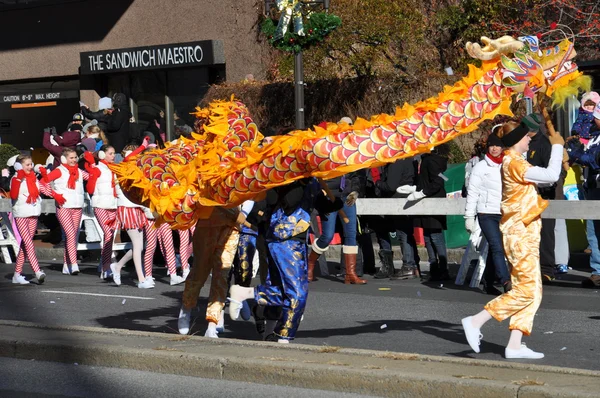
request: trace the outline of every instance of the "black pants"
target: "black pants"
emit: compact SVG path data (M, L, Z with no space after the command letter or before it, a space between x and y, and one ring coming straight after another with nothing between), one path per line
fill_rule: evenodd
M541 237L540 246L540 261L542 273L550 276L554 276L554 270L556 265L555 258L555 219L542 219Z

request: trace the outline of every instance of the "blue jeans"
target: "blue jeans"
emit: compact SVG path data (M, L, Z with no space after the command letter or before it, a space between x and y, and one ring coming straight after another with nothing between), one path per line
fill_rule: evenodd
M431 272L442 272L447 271L447 252L443 230L439 229L424 228L423 232L426 249L428 254Z
M343 210L346 214L349 220L349 224L342 221L343 231L343 244L347 246L357 246L357 242L356 238L357 234L357 226L356 205L347 206L345 202L346 198L343 198L344 202ZM315 244L320 248L328 247L333 238L335 231L336 220L339 213L335 212L324 215L321 220L322 233Z
M597 246L600 240L598 237L598 233L600 233L600 220L586 220L586 227L587 237L591 250L590 263L590 267L595 270L591 273L595 275L600 275L600 248Z
M386 217L375 229L376 236L381 250L392 251L392 247L390 233L396 232L402 252L403 265L412 267L416 267L420 260L414 235L413 219L407 216L391 217Z
M478 221L482 231L483 235L488 242L489 248L487 264L490 264L490 259L492 260L495 270L496 277L499 278L502 284L510 281L510 276L504 253L502 237L499 226L501 218L500 214L480 214L478 216Z

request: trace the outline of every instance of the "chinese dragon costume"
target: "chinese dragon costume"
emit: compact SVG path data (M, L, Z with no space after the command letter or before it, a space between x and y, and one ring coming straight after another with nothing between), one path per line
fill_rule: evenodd
M235 100L214 102L196 112L197 120L192 139L181 138L168 144L165 149L154 149L112 167L123 189L133 201L147 206L174 229L187 229L196 224L197 220L209 218L215 207L233 208L267 190L307 177L331 178L364 168L371 168L429 151L436 146L477 129L482 122L498 115L513 116L510 107L513 100L543 94L551 98L554 105L560 105L571 95L590 88L591 79L579 72L573 59L576 54L572 42L566 39L548 48L541 48L537 37L529 36L518 38L506 36L494 40L482 36L481 44L467 42L467 51L474 58L481 60L481 67L470 65L468 75L436 96L415 104L398 107L394 114L377 114L368 120L358 118L354 125L328 123L326 128L317 127L275 137L271 143L262 145L262 136L245 105Z

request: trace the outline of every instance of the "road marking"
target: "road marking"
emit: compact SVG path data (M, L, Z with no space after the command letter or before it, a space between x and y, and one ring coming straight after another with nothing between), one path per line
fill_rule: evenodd
M60 291L48 290L44 290L43 293L69 294L76 295L82 295L93 296L106 297L121 298L125 298L145 300L153 300L156 298L148 297L127 296L125 295L116 295L100 294L94 293L76 292Z

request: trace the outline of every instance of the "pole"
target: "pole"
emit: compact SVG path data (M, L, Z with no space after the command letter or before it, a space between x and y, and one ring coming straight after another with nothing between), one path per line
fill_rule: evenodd
M303 62L302 53L301 51L295 54L294 76L295 78L295 103L296 129L301 130L305 128L304 109L304 101Z

